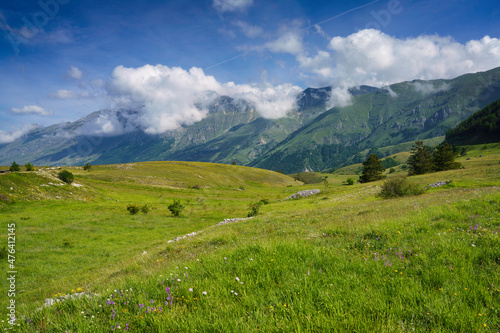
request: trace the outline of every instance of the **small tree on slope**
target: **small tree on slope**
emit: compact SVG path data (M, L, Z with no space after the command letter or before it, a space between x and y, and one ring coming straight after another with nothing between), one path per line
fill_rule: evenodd
M386 176L382 174L385 168L381 163L381 161L377 155L371 153L366 161L362 163L364 167L363 171L359 179L359 182L362 183L370 182L382 179Z

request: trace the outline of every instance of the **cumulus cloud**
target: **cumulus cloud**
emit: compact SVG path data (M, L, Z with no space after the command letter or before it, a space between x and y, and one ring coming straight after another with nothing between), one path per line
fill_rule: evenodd
M218 11L223 12L233 12L242 11L249 7L253 4L253 0L213 0L213 5Z
M73 66L71 66L67 73L68 76L74 79L78 80L82 79L83 75L82 71L78 68Z
M343 80L349 78L355 84L365 84L377 86L415 79L427 80L442 78L452 78L466 73L487 70L500 65L500 40L486 36L480 40L473 40L461 45L450 37L428 36L420 36L415 38L399 39L373 29L365 29L346 37L335 37L331 39L329 47L333 52L336 64L332 78Z
M338 36L331 39L328 47L329 51L320 50L316 56L309 56L302 53L297 56L298 63L313 84L323 85L327 82L335 87L339 87L338 91L345 91L345 87L351 86L368 85L379 87L399 82L417 79L424 80L453 78L466 73L489 70L500 65L500 40L486 36L479 40L472 40L464 44L457 42L450 37L446 37L422 35L415 38L400 39L373 29L365 29L344 37ZM447 87L417 87L422 92L436 92Z
M41 107L36 105L27 105L22 108L13 108L11 109L13 113L20 114L35 114L43 116L49 116L53 115L53 111L48 111Z
M9 132L2 130L0 130L0 144L10 143L18 139L32 130L38 127L37 125L27 125L23 127L24 128L14 130L14 131Z
M212 76L206 75L202 69L194 67L187 71L179 67L171 67L160 65L147 65L137 68L116 67L106 88L109 96L113 99L116 109L135 110L140 111L134 122L139 125L141 129L150 134L157 134L172 130L184 125L190 125L205 118L208 112L208 105L218 96L224 95L236 98L243 98L253 103L257 112L267 118L278 118L285 115L294 108L296 95L300 92L301 88L288 84L277 86L266 85L262 86L250 85L239 85L232 82L220 83ZM116 124L109 118L101 120L101 130L110 133L116 131Z

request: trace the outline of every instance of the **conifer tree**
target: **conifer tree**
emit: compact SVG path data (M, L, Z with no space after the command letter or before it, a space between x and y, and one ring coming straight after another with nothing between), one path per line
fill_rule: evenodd
M411 153L412 154L409 158L407 162L409 168L408 173L409 176L424 174L433 171L433 157L430 150L428 146L424 146L422 141L416 141L414 146L412 146Z
M444 143L437 148L433 155L434 171L440 171L456 169L460 168L462 165L454 160L458 153L454 151L452 147L448 143Z
M359 182L362 183L370 182L378 180L385 178L382 173L386 169L381 163L381 161L378 156L374 154L370 154L366 161L362 163L364 167L362 174L359 179Z

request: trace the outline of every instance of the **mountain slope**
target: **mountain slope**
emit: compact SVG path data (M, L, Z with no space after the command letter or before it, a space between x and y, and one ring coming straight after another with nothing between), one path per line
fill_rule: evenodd
M500 99L499 99L474 114L462 122L456 127L446 132L445 142L446 141L452 144L461 145L467 145L489 143L500 142Z
M378 89L372 92L358 96L353 96L352 105L341 108L333 108L320 115L314 120L291 135L270 152L254 161L249 165L264 168L272 168L290 173L306 170L317 170L341 166L349 156L365 149L395 145L404 142L441 136L458 123L500 96L500 67L487 72L465 75L452 80L415 81L396 84Z
M247 101L223 96L218 98L209 106L207 116L199 122L157 135L149 135L135 125L134 119L141 116L139 112L131 110L107 111L95 112L75 122L55 125L36 129L23 137L9 144L0 145L0 164L8 165L14 161L21 163L31 162L38 165L81 165L86 163L101 164L159 160L180 160L228 163L235 161L239 164L294 173L306 170L320 170L358 162L365 157L361 152L375 148L398 145L405 142L442 136L460 122L493 101L500 98L500 67L486 72L464 75L451 80L411 81L380 88L365 86L349 89L353 100L350 106L328 108L331 88L308 88L297 96L297 107L285 117L278 119L264 119L255 110L253 104ZM121 131L112 136L93 132L94 124L112 117Z

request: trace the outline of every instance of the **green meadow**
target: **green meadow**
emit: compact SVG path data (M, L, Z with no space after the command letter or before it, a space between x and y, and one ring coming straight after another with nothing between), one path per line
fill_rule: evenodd
M0 175L0 249L7 246L8 225L15 224L16 324L11 327L7 318L8 284L3 282L0 299L0 329L18 332L261 332L498 332L500 328L500 144L470 146L467 155L457 159L465 168L410 177L409 181L423 187L438 181L452 181L448 185L428 189L423 195L381 200L377 195L383 181L347 186L346 178L358 178L359 165L349 166L329 174L317 173L317 179L328 175L326 183L305 184L283 174L243 166L188 162L151 162L95 166L88 172L76 167L63 168L75 174L74 185L58 185L57 168ZM263 199L268 201L254 218L215 226L226 218L246 218L253 204ZM319 188L321 193L305 198L279 201L298 191ZM175 199L180 199L184 209L179 217L174 217L167 207ZM148 213L128 214L128 204L152 207ZM3 257L0 266L6 278L10 263ZM388 178L405 174L404 168L397 166ZM408 156L401 153L392 157L401 163ZM55 299L53 306L43 306L46 299ZM177 237L194 232L192 236L173 241Z

